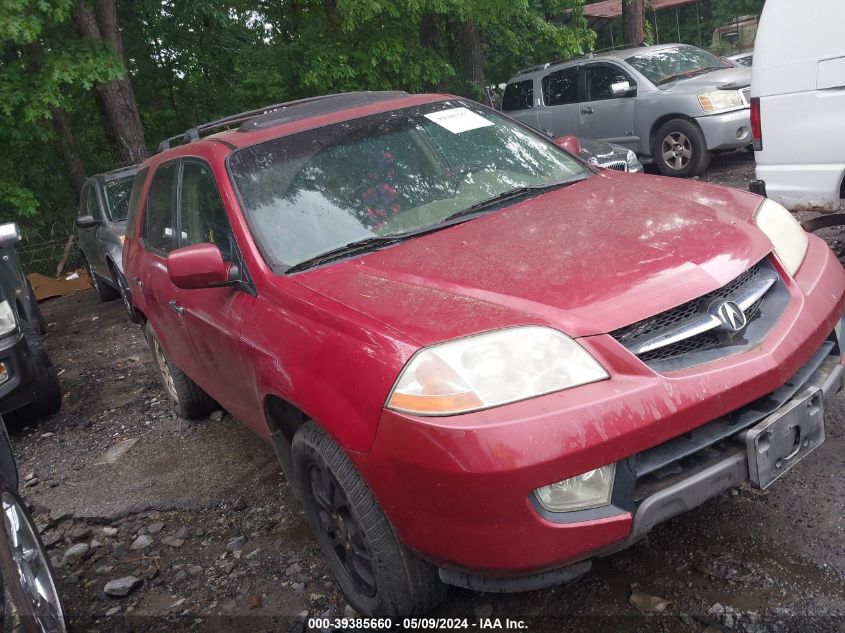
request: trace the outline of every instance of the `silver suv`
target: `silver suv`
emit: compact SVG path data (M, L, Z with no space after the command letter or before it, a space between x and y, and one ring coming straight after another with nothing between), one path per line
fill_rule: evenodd
M628 147L643 157L653 159L662 173L674 176L694 176L706 171L712 151L737 149L751 145L749 100L751 73L749 68L738 68L699 48L679 43L622 50L561 62L549 63L523 70L507 83L501 109L511 116L554 137L570 135L600 139Z

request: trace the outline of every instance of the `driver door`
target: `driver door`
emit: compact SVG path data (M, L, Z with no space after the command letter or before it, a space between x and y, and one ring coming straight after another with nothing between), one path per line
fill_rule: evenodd
M252 377L254 372L244 365L241 343L242 318L245 302L249 297L245 292L230 286L196 289L177 289L176 304L192 360L185 369L186 373L227 410L240 419L252 419L254 404L243 395L255 391ZM217 188L212 168L200 159L186 158L182 161L178 201L180 247L209 242L219 248L224 260L242 266L225 206Z
M636 151L640 140L636 133L635 121L637 102L636 96L637 86L632 77L617 65L605 62L585 64L584 68L585 94L579 109L581 136L619 144ZM627 82L629 89L624 92L620 91Z

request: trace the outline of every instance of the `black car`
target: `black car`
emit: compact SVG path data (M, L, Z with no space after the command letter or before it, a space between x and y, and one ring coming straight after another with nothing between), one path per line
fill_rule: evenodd
M57 412L61 406L62 394L56 370L49 359L42 336L46 328L31 286L23 272L14 245L20 238L20 231L15 223L0 224L0 413L5 415L12 412L23 419L34 420Z
M37 530L23 500L18 493L18 474L8 434L4 422L0 416L0 494L2 498L2 520L0 524L0 571L2 575L2 590L3 598L0 602L0 631L14 631L62 633L67 631L64 608L56 586L52 569Z

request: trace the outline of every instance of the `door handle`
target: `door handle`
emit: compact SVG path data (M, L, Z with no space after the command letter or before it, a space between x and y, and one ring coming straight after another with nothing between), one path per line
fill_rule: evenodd
M175 300L170 300L168 304L171 309L178 314L182 314L184 311L184 307L180 306Z
M587 107L582 109L581 108L581 113L585 115L590 115L594 113L595 112L593 108L591 107Z

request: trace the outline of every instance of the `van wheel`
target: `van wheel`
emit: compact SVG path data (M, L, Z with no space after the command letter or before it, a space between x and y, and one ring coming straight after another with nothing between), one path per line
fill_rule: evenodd
M91 283L94 287L101 302L111 301L119 296L119 292L99 279L93 272L87 258L83 257L83 262L85 270Z
M661 126L655 134L652 143L652 155L658 168L664 175L682 177L688 177L700 175L706 171L711 157L706 145L706 141L700 129L695 123L682 119L673 119Z
M148 321L145 333L163 385L177 415L183 418L192 419L207 417L210 413L217 409L217 403L190 378L182 371L170 362L151 326Z
M446 587L439 579L436 568L422 560L399 541L392 527L368 487L343 450L321 427L311 421L300 428L294 437L291 450L294 476L308 521L346 598L352 607L365 616L397 618L422 614L435 607L445 594Z
M22 320L19 325L26 341L28 349L33 365L34 379L33 386L35 393L35 398L33 402L15 412L15 416L25 420L33 421L57 413L61 406L63 396L57 372L47 354L46 347L40 335L32 324Z

